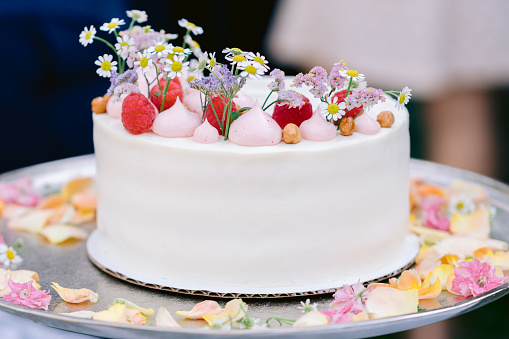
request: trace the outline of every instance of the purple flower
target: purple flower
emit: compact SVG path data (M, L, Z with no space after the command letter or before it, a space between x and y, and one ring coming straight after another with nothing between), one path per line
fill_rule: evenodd
M320 98L324 95L327 90L327 72L323 67L317 66L310 70L310 72L306 74L299 73L294 80L293 83L294 86L300 88L303 84L311 87L310 91L314 96L316 98Z
M347 79L343 77L342 78L339 71L342 70L340 69L346 70L348 69L345 63L341 60L339 63L335 63L332 69L328 78L327 84L332 87L332 89L336 90L337 89L341 89L345 87L345 84Z
M284 76L284 72L279 69L275 69L269 74L273 77L274 81L270 82L268 86L272 91L282 91L285 89Z
M115 71L113 71L111 76L110 79L111 84L107 92L107 94L111 96L114 92L115 88L120 85L125 83L134 84L139 76L135 70L128 70L121 74L120 75Z
M367 88L363 89L355 89L345 98L345 102L347 109L351 109L357 107L364 106L365 110L369 108L380 102L384 102L385 98L383 90L379 89L371 88Z
M284 90L279 92L278 93L278 100L282 100L286 103L291 107L299 107L301 106L305 103L301 94L293 90Z

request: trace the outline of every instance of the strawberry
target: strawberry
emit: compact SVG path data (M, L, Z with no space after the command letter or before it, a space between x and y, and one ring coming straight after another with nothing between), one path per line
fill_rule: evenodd
M155 108L151 102L142 94L138 93L131 93L123 100L122 107L121 120L124 127L129 133L136 135L150 131L157 113Z
M283 102L278 102L275 106L274 111L272 117L280 126L283 130L287 124L292 123L298 126L304 121L310 119L313 113L312 106L307 97L303 96L304 104L299 107L290 107L287 103Z
M223 113L225 108L225 104L222 97L217 96L212 99L212 103L209 103L206 109L205 113L205 117L211 125L215 127L218 131L220 135L223 135L219 126L218 118L222 121L223 127L226 123L226 116L223 120ZM231 111L236 111L240 109L238 105L232 102L232 106ZM215 114L215 113L217 114L217 119ZM212 107L213 104L214 110Z
M176 77L170 81L164 104L163 111L173 106L178 96L182 102L183 96L183 91L179 79ZM158 81L163 91L157 85L152 88L150 92L150 97L153 104L159 109L160 109L162 102L163 97L162 93L164 91L165 81L166 79L163 78ZM159 96L154 95L157 93L160 93Z
M331 99L331 102L338 104L342 102L344 102L346 93L347 91L345 90L341 90L343 91L336 92ZM350 117L354 118L362 111L363 107L364 106L359 106L361 107L355 107L350 110L347 110L344 116L345 118Z

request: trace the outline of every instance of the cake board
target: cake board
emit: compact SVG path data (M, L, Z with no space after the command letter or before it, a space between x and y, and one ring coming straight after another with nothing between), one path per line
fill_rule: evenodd
M354 323L339 324L310 328L273 327L263 330L229 332L204 330L205 322L177 319L184 328L172 329L101 322L67 317L58 313L86 310L98 311L106 309L115 298L124 298L143 306L156 309L161 306L166 307L172 315L178 310L187 310L197 303L204 300L203 296L196 296L151 289L126 283L99 270L87 259L86 243L77 241L58 246L51 245L39 236L10 230L1 222L0 230L8 242L14 242L19 236L23 239L27 250L22 253L24 260L23 268L37 271L41 276L42 289L47 290L52 280L64 285L87 287L99 293L100 297L98 304L69 304L58 298L53 298L48 312L30 309L0 300L0 310L48 326L64 330L110 338L159 338L171 336L177 338L222 337L230 335L250 337L288 338L292 337L345 338L367 337L407 330L450 318L483 306L509 293L509 286L505 284L487 293L467 300L444 293L434 306L426 311L402 316ZM469 181L482 185L491 197L493 206L497 208L498 213L493 226L492 237L509 242L509 229L505 226L509 216L509 187L492 179L470 172L422 161L411 160L411 174L431 182L444 185L458 179ZM7 181L26 175L32 177L37 188L47 192L78 176L94 175L94 156L82 156L30 167L0 175L0 180ZM316 303L321 311L331 302L331 294L275 299L247 299L250 316L264 320L272 316L296 319L302 313L296 306L307 298ZM96 226L92 224L84 227L90 231Z

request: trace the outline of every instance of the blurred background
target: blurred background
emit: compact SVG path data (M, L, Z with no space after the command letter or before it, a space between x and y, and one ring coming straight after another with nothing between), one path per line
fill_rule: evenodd
M195 38L204 51L216 51L219 56L224 47L233 47L262 53L269 60L271 68L280 68L290 75L306 71L318 64L329 70L334 62L344 59L350 67L364 74L369 85L389 90L399 90L405 86L412 88L413 97L408 107L411 118L411 156L471 170L509 183L509 149L507 141L509 118L507 100L509 92L509 43L508 26L509 2L505 0L486 0L482 2L465 0L387 1L292 0L244 2L234 1L150 1L94 0L90 1L38 0L0 1L0 25L4 43L0 59L2 65L0 139L0 173L29 165L93 152L90 103L93 98L104 94L109 86L109 81L96 75L94 62L98 56L111 51L99 40L84 48L78 41L79 35L85 26L95 25L99 36L113 40L98 28L115 16L128 21L124 11L131 9L146 10L151 27L182 35L184 30L177 25L177 19L185 18L203 28L205 33ZM502 336L508 333L505 321L509 301L508 296L485 307L456 318L420 329L384 337L391 338L418 338L431 335L435 338L459 338L485 335ZM0 311L0 333L11 322Z

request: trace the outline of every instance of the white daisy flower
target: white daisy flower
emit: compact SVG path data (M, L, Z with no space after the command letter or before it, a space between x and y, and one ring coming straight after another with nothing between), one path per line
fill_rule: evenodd
M259 63L261 66L268 70L271 69L267 65L269 62L264 58L266 57L262 56L258 51L255 55L253 52L250 52L248 57L249 59Z
M320 105L321 111L325 118L329 121L336 121L342 118L345 113L346 107L345 101L338 104L337 103L321 102Z
M125 24L125 22L123 19L113 18L108 24L108 22L103 24L100 28L100 30L104 31L108 31L108 33L111 33L116 30L120 26Z
M255 79L261 79L261 75L263 75L264 74L266 70L258 63L254 61L250 61L246 60L246 61L239 62L237 65L238 69L243 70L240 74L241 77L249 77Z
M170 44L170 45L168 48L170 49L170 53L179 55L181 54L185 55L189 55L193 52L188 48L183 48L179 46L174 46Z
M169 59L165 59L166 65L164 66L164 70L170 73L168 73L168 77L172 79L176 77L181 77L183 73L185 73L189 68L189 62L182 62L185 58L185 54L175 54L173 60Z
M192 39L190 35L186 35L184 40L189 46L195 56L199 58L203 53L200 46L196 41Z
M177 39L179 35L177 34L166 33L164 36L167 41L169 40L173 40Z
M136 59L137 59L134 63L134 67L136 68L136 72L140 75L148 73L154 66L152 61L151 58L153 54L148 50L144 50L143 53L139 52L136 53Z
M143 33L150 33L155 31L151 28L151 26L150 25L147 25L142 27Z
M397 99L396 107L398 110L403 108L409 101L412 95L411 93L411 89L406 86L405 86L400 93Z
M93 40L97 32L94 26L92 25L89 30L86 26L84 29L81 33L79 37L80 37L79 41L82 45L86 47L89 44L93 43Z
M305 303L302 301L300 302L301 304L302 305L297 307L297 308L302 310L303 313L307 313L312 311L317 312L318 312L317 307L317 303L310 304L310 299L307 299Z
M361 74L359 73L355 70L350 70L340 69L339 72L341 77L350 78L354 81L359 82L363 81L365 77L364 74Z
M200 58L199 56L197 67L195 67L199 70L203 70L206 66L208 62L210 65L210 60L207 52L204 52L202 56ZM215 52L214 55L215 57Z
M187 82L191 81L197 78L201 78L203 77L203 73L202 69L198 68L200 67L200 61L195 59L191 59L190 61L189 68L186 79ZM206 65L206 61L202 61L204 65L205 63Z
M214 68L217 64L217 61L215 56L216 52L212 53L211 54L210 52L209 57L207 62L210 67L210 68Z
M158 40L160 41L156 41L156 45L154 46L149 46L148 51L159 58L162 58L167 56L171 51L171 49L174 47L170 44L169 46L164 40Z
M129 53L135 49L135 42L134 38L129 37L126 33L124 35L117 37L117 42L115 45L115 47L118 53L124 60L128 57Z
M0 244L0 263L6 268L10 268L14 267L23 261L23 260L16 252L11 246L7 246L6 244Z
M148 17L145 11L136 10L132 10L130 11L126 11L128 17L129 17L135 20L136 22L141 23L146 22L148 19Z
M450 215L452 215L456 213L463 214L468 214L474 211L475 209L475 205L473 201L465 196L461 195L455 195L450 198L448 206L449 211Z
M97 70L96 73L103 77L111 77L111 72L117 70L117 61L111 61L113 60L113 56L108 54L104 54L103 56L99 56L97 61L96 59L95 64L95 65L100 66Z
M203 33L203 31L202 27L197 26L193 23L192 23L187 20L183 18L179 20L178 21L179 26L180 26L189 30L195 35L199 35Z
M232 66L240 62L247 61L250 55L249 52L245 52L241 50L238 48L226 48L221 52L226 53L225 58L226 60L231 62Z

